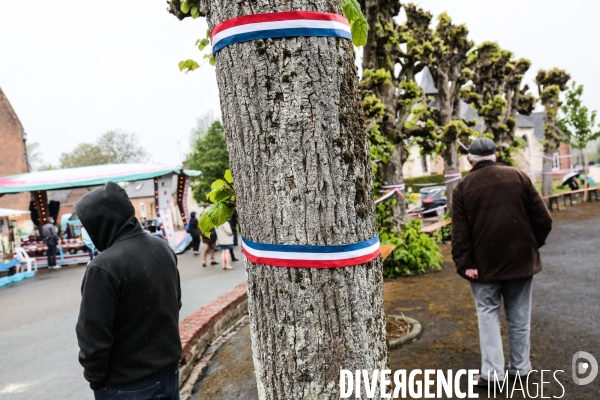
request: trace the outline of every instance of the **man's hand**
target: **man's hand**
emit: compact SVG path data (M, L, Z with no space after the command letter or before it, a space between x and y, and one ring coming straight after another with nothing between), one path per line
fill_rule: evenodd
M478 270L476 269L468 269L465 271L465 275L469 278L475 280L479 279L478 278Z

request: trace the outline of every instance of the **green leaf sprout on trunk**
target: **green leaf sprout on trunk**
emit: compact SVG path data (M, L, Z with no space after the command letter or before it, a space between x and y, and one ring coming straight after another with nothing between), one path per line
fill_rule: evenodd
M213 182L211 186L211 191L205 196L209 201L213 203L210 208L204 211L200 217L199 226L204 235L210 237L210 232L213 227L217 227L231 219L235 205L235 195L231 171L227 169L224 174L223 179L218 179Z
M211 66L215 66L216 62L211 50L210 41L210 30L207 30L205 37L197 40L195 44L201 52L208 48L208 53L204 54L202 58L204 59L208 59L208 61ZM204 63L200 64L192 59L181 61L179 63L179 71L185 71L186 74L191 71L193 71L201 67ZM187 11L184 11L183 5L188 3L181 2L181 11L187 14ZM198 13L198 8L194 6L192 9L192 17L194 14L194 8Z

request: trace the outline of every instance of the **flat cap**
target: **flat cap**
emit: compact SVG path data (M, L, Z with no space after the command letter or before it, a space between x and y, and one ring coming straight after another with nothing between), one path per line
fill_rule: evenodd
M495 154L496 150L496 146L493 140L488 138L484 137L482 138L478 138L473 141L470 146L468 152L470 154L481 156L487 156Z

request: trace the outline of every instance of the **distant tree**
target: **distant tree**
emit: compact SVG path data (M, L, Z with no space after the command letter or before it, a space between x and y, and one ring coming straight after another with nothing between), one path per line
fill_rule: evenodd
M60 168L71 168L96 165L128 163L137 163L147 161L149 156L146 150L139 144L139 140L136 134L122 131L117 129L109 131L100 136L95 143L79 143L71 153L62 153L59 159Z
M194 197L198 203L207 203L206 195L211 191L211 186L212 182L223 177L223 172L229 168L229 155L227 148L223 127L220 121L217 120L212 123L206 133L198 138L186 164L189 168L202 171L202 175L194 179L192 186Z
M135 133L131 133L116 129L104 133L96 142L102 153L107 159L110 164L131 163L140 163L145 162L149 159L149 155L145 148L140 145L140 141L138 137Z
M461 119L461 105L459 94L462 87L471 77L466 65L468 58L468 52L474 45L468 38L468 28L464 24L456 26L445 12L438 17L438 24L432 32L431 41L423 46L421 60L428 68L431 74L438 92L436 104L432 107L425 102L419 106L415 107L414 112L418 123L413 126L411 133L417 137L425 151L434 150L441 155L444 162L444 175L460 173L458 157L459 153L457 139L466 141L473 133L472 128L474 121L467 122ZM446 183L446 191L448 210L452 208L452 192L458 181ZM430 148L435 143L435 149Z
M60 168L72 168L97 165L108 164L108 158L97 144L85 143L80 143L69 153L62 153L59 159Z
M395 184L403 181L403 164L408 159L407 140L410 136L405 126L415 104L423 95L414 77L425 67L420 59L423 52L423 46L431 39L430 22L433 16L412 4L403 6L406 14L406 21L400 25L395 19L401 10L401 3L376 0L362 0L362 4L371 32L364 48L363 59L363 79L360 84L363 108L366 116L372 158L382 160L380 169L375 164L376 192L380 183ZM394 199L381 205L389 210L388 226L399 234L406 217L405 202Z
M571 88L566 94L564 103L561 108L562 118L558 119L557 123L561 131L565 134L573 148L581 151L582 153L589 143L600 137L600 125L596 126L596 121L597 111L590 111L584 106L581 98L583 94L584 89L583 85L577 85L576 82L572 82Z
M527 92L529 88L527 85L522 86L523 77L532 64L526 59L515 59L512 52L501 49L497 43L491 42L485 42L470 51L466 65L471 78L471 84L460 91L461 98L466 102L472 105L484 122L483 133L488 135L495 141L499 154L499 162L508 165L515 165L512 155L518 147L518 143L514 133L516 125L516 113L528 115L532 112L536 100L533 95Z
M215 115L214 111L212 109L207 111L199 117L198 117L196 122L196 126L191 130L189 138L189 145L190 149L194 149L198 139L204 136L212 124L218 119Z
M560 143L565 140L564 135L557 126L557 118L561 103L560 97L561 93L567 89L567 83L570 79L570 75L566 71L556 68L549 70L540 70L536 76L535 81L538 87L538 91L540 100L545 109L544 120L544 130L543 151L544 157L543 161L542 196L548 196L553 193L552 178L553 157Z
M40 142L27 142L26 145L27 162L31 171L38 171L40 166L43 162L43 155L40 150Z

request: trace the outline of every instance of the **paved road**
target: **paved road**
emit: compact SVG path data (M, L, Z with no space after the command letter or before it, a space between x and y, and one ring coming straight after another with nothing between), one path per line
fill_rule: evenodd
M0 399L23 400L33 400L74 399L81 400L94 399L82 375L82 369L77 361L78 350L75 329L80 300L80 287L86 266L73 266L54 271L40 269L36 277L0 288ZM179 267L182 285L182 307L179 319L184 318L207 303L245 280L245 274L242 262L234 263L234 271L224 271L218 266L201 267L200 260L189 251L179 257Z
M600 204L582 204L554 214L554 229L542 251L544 270L535 277L532 322L532 366L538 370L565 371L559 374L566 394L563 398L571 400L600 400L600 375L593 383L586 386L576 386L571 378L571 364L573 355L579 351L590 352L600 362ZM390 352L391 369L428 369L455 370L481 367L476 312L468 283L457 275L450 257L450 247L446 244L443 248L446 262L441 272L386 281L384 288L385 310L392 314L404 314L420 321L423 326L423 332L418 341ZM216 399L234 399L253 400L258 398L252 360L249 326L245 326L218 350L203 379L196 386L193 400ZM561 397L562 388L546 373L544 398ZM487 397L487 389L477 389L480 399L505 398L523 399L518 385L513 397L502 395ZM539 373L531 377L530 392L533 396L541 381ZM463 378L461 389L466 391L466 382ZM505 354L508 348L505 342Z

